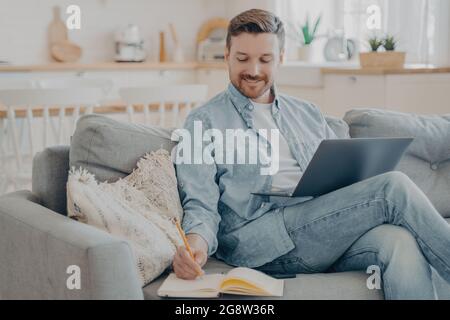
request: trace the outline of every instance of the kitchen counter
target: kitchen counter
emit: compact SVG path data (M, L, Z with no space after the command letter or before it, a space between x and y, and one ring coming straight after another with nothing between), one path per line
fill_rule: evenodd
M37 72L60 71L81 71L134 70L184 70L207 69L227 69L225 62L201 62L191 61L182 63L168 62L161 63L159 62L108 62L86 63L60 63L54 62L50 63L25 65L19 64L0 64L0 72ZM299 68L303 68L320 70L321 68L330 69L353 68L357 66L353 63L345 62L338 63L334 62L320 62L287 61L282 64L282 68L290 68L294 69Z
M405 65L405 68L401 69L390 69L368 68L360 68L359 66L347 67L326 67L321 69L322 74L329 74L368 75L392 75L399 74L397 75L406 74L425 74L446 73L450 73L450 66L446 67L438 67L426 65L416 65L413 64L409 65Z
M157 62L147 62L139 63L125 62L121 63L115 62L104 62L84 64L82 63L55 63L28 65L0 64L0 72L43 72L66 71L107 71L132 70L136 71L143 70L157 70L155 71L172 70L227 69L226 63L220 62L197 62L193 61L180 63L168 62L161 63ZM350 63L346 62L340 63L332 63L328 62L320 63L311 63L292 61L288 61L282 64L282 69L287 69L298 70L298 68L318 71L322 74L342 74L365 75L409 74L436 73L450 73L450 66L446 67L438 67L427 65L407 65L402 69L361 69L357 63Z

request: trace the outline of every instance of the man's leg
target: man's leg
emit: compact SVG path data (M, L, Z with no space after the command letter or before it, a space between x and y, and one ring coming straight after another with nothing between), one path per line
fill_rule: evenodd
M285 208L283 213L287 230L290 236L294 240L296 247L288 253L259 268L271 272L324 272L345 253L356 240L373 228L382 224L391 224L403 227L409 231L415 238L428 262L438 271L443 278L450 282L450 226L439 214L425 195L407 176L399 172L390 172L371 178L303 203Z
M383 292L386 299L426 299L430 300L437 299L433 285L430 265L424 257L415 239L409 231L402 227L385 224L374 228L369 231L357 240L346 252L327 272L337 272L359 270L367 270L368 267L375 266L379 268L381 275Z

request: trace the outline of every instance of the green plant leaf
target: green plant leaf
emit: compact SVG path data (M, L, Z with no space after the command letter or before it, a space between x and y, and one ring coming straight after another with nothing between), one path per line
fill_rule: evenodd
M383 45L387 52L388 51L394 51L396 47L397 43L397 41L394 36L386 35L384 39L383 40Z
M304 44L307 45L311 44L315 38L321 19L321 15L317 18L313 26L312 31L310 25L310 20L309 15L307 15L305 23L302 28L302 31L304 40Z
M321 14L316 21L313 31L313 36L314 38L316 33L321 20Z
M303 26L302 31L304 39L304 44L310 44L310 41L309 30L308 26Z
M375 35L368 39L368 42L372 51L375 52L377 51L379 47L383 45L383 40L378 38L376 35Z

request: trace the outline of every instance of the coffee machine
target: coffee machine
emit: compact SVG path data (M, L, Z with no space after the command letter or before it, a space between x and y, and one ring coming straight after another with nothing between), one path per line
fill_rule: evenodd
M115 61L120 62L143 62L146 57L146 53L144 49L144 42L140 34L139 26L132 24L128 24L127 26L121 29L116 32L115 39Z

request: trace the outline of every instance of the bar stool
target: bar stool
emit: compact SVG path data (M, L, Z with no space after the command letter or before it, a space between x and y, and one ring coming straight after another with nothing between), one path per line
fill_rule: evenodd
M83 113L92 113L94 107L98 105L104 94L100 88L76 87L74 88L50 89L40 89L36 88L26 89L0 89L0 103L5 111L1 122L0 135L0 154L3 174L6 182L1 185L0 193L5 192L8 187L12 185L13 191L31 183L31 165L35 153L51 145L70 143L70 138L75 128L78 117Z

